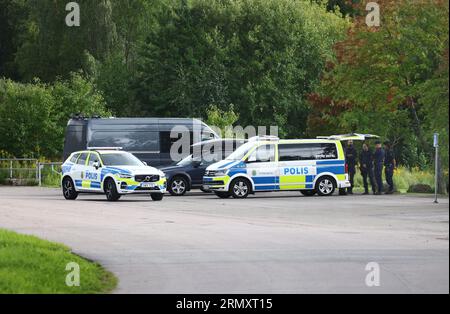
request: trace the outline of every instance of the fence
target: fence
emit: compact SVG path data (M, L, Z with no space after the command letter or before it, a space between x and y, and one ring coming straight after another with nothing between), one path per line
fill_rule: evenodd
M54 186L59 185L59 181L61 173L61 167L62 163L58 162L40 162L36 159L28 158L13 158L15 159L0 158L0 184L23 185L40 185L38 186L47 185Z

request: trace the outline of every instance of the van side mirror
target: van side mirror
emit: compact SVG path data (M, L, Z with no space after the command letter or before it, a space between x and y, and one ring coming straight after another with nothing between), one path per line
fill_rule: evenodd
M93 164L93 167L97 170L101 167L100 163L97 161L96 160Z
M194 168L198 168L201 164L202 163L201 160L194 160L192 161L192 165Z

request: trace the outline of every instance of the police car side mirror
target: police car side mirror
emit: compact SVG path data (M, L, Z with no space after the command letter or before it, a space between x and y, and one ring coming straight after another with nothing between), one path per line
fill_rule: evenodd
M93 164L93 166L97 171L101 166L98 161L95 161Z
M149 166L148 165L144 160L143 163L145 166Z

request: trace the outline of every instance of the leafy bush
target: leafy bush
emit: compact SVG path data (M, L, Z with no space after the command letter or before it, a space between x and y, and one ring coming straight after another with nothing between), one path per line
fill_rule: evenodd
M84 77L79 73L73 73L68 81L57 81L52 85L44 84L37 80L33 83L25 84L14 82L10 80L0 79L0 134L2 134L2 141L0 141L0 150L17 157L31 157L35 158L46 157L59 159L63 146L65 126L72 113L82 112L88 115L93 114L105 115L109 114L105 108L105 103L102 96L95 88L92 82Z

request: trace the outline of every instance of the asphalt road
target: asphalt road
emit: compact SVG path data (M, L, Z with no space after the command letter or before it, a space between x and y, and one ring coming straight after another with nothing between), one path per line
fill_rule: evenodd
M81 195L77 201L65 201L58 189L12 187L0 187L0 227L64 243L72 247L75 253L99 262L119 277L118 293L449 293L449 207L448 198L435 205L429 196L362 196L304 197L295 192L258 194L245 200L221 200L210 194L196 193L183 197L167 197L161 202L153 202L144 196L128 196L115 203L106 202L103 195ZM380 287L368 287L365 280L368 273L365 268L369 262L376 262L380 267Z

